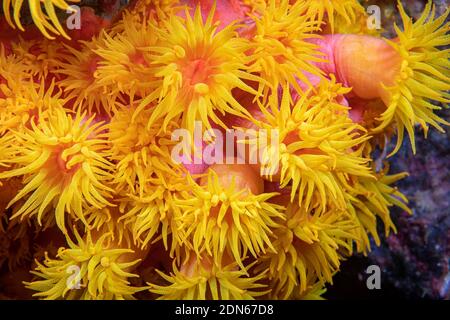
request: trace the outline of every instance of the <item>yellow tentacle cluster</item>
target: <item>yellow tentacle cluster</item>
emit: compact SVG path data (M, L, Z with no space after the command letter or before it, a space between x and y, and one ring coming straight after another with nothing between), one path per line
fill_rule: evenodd
M404 28L396 27L398 38L387 41L361 24L367 13L357 0L216 0L163 1L139 0L112 19L112 25L85 41L53 41L52 36L66 35L54 8L66 10L73 1L29 0L31 15L36 25L48 39L35 39L28 33L16 37L0 33L0 273L16 268L24 269L29 277L13 279L39 299L322 299L343 261L356 253L366 254L383 239L396 229L392 215L394 207L409 214L408 200L395 185L408 173L388 173L389 163L376 158L375 150L398 133L397 152L406 129L414 146L414 124L420 124L426 133L430 125L440 130L448 123L434 112L440 108L429 101L449 102L448 50L440 48L449 44L447 13L437 19L431 3L414 23L399 6ZM7 22L21 29L22 0L3 0L3 11ZM357 53L338 46L350 40ZM379 48L368 55L362 48ZM389 76L391 83L374 80ZM355 61L342 62L345 57L355 57Z

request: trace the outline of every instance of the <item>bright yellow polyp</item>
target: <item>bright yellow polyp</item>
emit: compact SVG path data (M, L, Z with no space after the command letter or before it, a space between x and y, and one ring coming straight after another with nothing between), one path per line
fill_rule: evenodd
M315 45L307 42L305 39L319 37L313 33L316 29L313 23L309 21L307 16L301 15L305 7L298 2L291 6L288 0L281 0L279 4L274 0L270 0L267 6L260 15L255 14L252 18L256 31L250 42L252 51L250 55L253 60L249 71L257 73L269 84L269 86L263 82L259 83L258 91L267 95L270 89L275 90L280 86L285 87L287 84L296 89L299 93L303 91L300 87L298 83L300 81L307 85L311 86L307 73L321 77L321 71L313 65L313 62L321 62L320 54Z
M360 145L369 138L365 133L363 128L353 122L348 116L348 108L336 102L336 98L348 92L348 89L343 87L332 79L330 83L324 79L314 93L308 90L293 106L290 100L289 90L284 89L280 107L276 96L271 96L267 106L260 105L266 117L265 121L255 122L260 128L271 129L279 128L280 156L280 180L282 188L291 187L291 202L295 198L307 210L314 207L319 207L324 211L329 203L342 208L346 208L344 193L348 180L347 175L371 177L367 159L363 158L361 154ZM269 179L278 173L274 171L269 175Z
M226 112L248 118L249 113L231 94L232 89L237 88L250 93L257 94L254 90L243 81L247 80L260 81L259 77L249 74L246 64L250 59L244 53L250 47L245 39L237 37L236 26L230 25L219 31L213 21L214 9L209 15L206 21L203 21L199 6L192 18L188 10L185 19L173 16L161 22L162 27L152 27L160 39L159 45L147 48L154 55L153 63L157 90L143 99L136 113L136 118L141 110L151 103L155 103L156 107L148 121L149 127L160 119L164 119L162 130L166 130L168 125L172 121L176 121L191 132L194 132L194 121L202 121L204 128L211 128L211 123L216 123L225 127L218 115Z
M55 7L65 11L63 12L75 12L65 0L28 0L30 12L34 23L46 38L53 39L56 38L50 34L61 35L67 39L71 39L69 37L63 28L56 14ZM25 31L21 23L20 18L23 0L3 0L3 12L7 21L11 27L15 28L17 26L21 31ZM68 2L72 2L75 3L80 1L78 0L68 0ZM13 10L13 17L10 13L11 7ZM42 5L45 7L45 14L43 10Z
M271 229L277 226L273 218L283 218L283 207L267 202L277 193L266 193L255 195L245 190L236 189L234 182L228 188L220 185L218 175L212 170L208 170L208 183L203 187L191 181L192 191L183 193L183 198L176 201L182 213L182 218L185 241L192 244L194 252L199 255L205 253L213 256L215 262L220 261L225 251L234 258L240 267L245 268L242 261L249 253L255 257L262 253L275 250L270 239L272 233Z
M414 22L407 16L400 2L398 6L402 18L404 31L395 26L398 37L395 41L388 41L401 57L401 69L393 86L385 87L386 93L383 99L387 106L386 111L382 113L378 119L381 123L374 129L374 133L379 133L391 123L395 123L398 135L396 148L389 155L395 154L402 145L405 128L409 136L413 152L416 152L414 133L414 124L419 124L427 135L429 125L444 133L443 125L450 126L448 122L436 115L434 111L442 108L431 103L431 101L446 104L450 101L450 67L448 50L441 50L437 48L448 46L450 42L450 38L447 34L450 27L450 23L446 22L450 9L439 18L435 18L435 9L429 1L420 18Z
M0 136L0 172L6 170L4 169L9 167L6 163L8 161L6 160L14 156L14 152L9 147L14 141L14 137L11 135L4 135ZM0 181L0 186L2 186L1 179ZM1 216L2 212L0 212Z
M0 179L15 177L24 177L24 186L10 202L9 206L24 198L25 202L12 218L21 218L36 216L38 223L42 225L42 221L55 220L57 225L62 231L66 233L66 218L79 219L86 223L83 211L86 206L101 208L109 204L107 199L113 190L105 184L112 178L108 171L111 165L104 155L108 144L98 134L102 130L101 123L93 123L93 118L89 119L79 113L73 116L58 108L49 113L46 118L42 117L38 123L31 121L31 128L15 132L15 142L9 146L17 156L7 160L7 164L12 165L9 170L0 173Z
M376 21L373 21L369 24L371 17L365 10L365 9L361 7L354 11L354 16L348 17L350 16L335 15L333 20L333 24L331 24L331 21L327 21L326 25L322 25L322 34L349 34L364 35L381 36L384 30L380 24L379 29L377 29ZM348 24L348 19L352 19L352 23ZM360 6L358 2L357 6Z
M54 109L60 108L64 105L65 100L61 98L61 92L56 92L54 82L47 89L43 83L39 85L26 79L25 83L14 81L10 82L7 97L0 99L0 135L12 130L21 130L30 125L33 120L37 120L35 116L39 115L43 118L47 117L47 112Z
M67 42L57 35L67 36L62 25L63 10L78 0L28 0L32 20L46 37L27 33L26 38L0 35L0 269L12 275L0 274L0 298L16 298L16 289L30 289L17 297L48 299L321 299L345 260L355 254L366 254L396 230L392 210L411 213L406 196L395 186L407 173L388 174L387 149L397 133L398 142L392 154L398 151L407 131L414 150L414 126L420 125L426 134L430 125L441 131L447 123L434 112L450 101L449 11L437 18L430 0L421 17L413 23L399 3L404 29L395 27L398 37L387 41L367 25L368 15L358 0L136 0L125 9L111 13L111 25L101 30L87 26L80 36L99 31L88 40ZM23 31L27 29L22 18L24 0L2 0L6 22ZM32 277L23 274L24 268L31 269Z
M299 295L298 291L294 291L294 294L292 295L292 299L305 300L324 300L326 299L322 296L326 293L327 289L324 283L318 282L312 282L307 286L307 290L300 294Z
M93 50L101 50L104 46L104 35L89 42L83 42L80 51L70 47L66 47L69 52L69 55L61 57L57 60L58 70L55 72L63 78L56 83L65 93L66 98L72 102L75 110L87 111L91 115L93 112L110 114L116 107L119 103L115 100L111 99L110 95L106 94L105 88L98 83L98 70L101 59Z
M152 93L157 88L155 84L154 69L150 66L152 61L151 54L146 48L157 45L158 38L155 33L148 19L139 19L127 12L124 17L121 23L122 30L116 34L113 32L103 33L104 45L93 51L102 59L96 71L96 84L108 93L109 105L113 105L116 100L120 99L124 96L129 95L131 101L145 97Z
M135 6L132 12L135 15L150 16L154 16L158 21L162 21L168 18L176 12L177 12L183 7L179 4L180 0L141 0L136 2Z
M131 287L128 279L139 276L128 271L140 261L139 259L126 259L133 256L134 251L130 249L116 248L110 246L109 234L105 234L94 242L89 232L85 240L76 232L76 242L68 241L69 248L59 248L56 259L51 259L46 255L43 265L37 261L37 269L31 272L39 278L32 282L25 283L26 287L38 292L33 296L49 300L62 299L104 300L119 299L133 299L133 294L146 288Z
M388 168L381 172L375 175L376 180L362 177L357 179L346 195L348 202L348 211L356 217L359 226L358 231L360 233L358 237L360 240L357 244L357 251L366 253L371 251L370 236L374 239L376 245L380 246L380 239L377 229L377 220L380 219L383 223L386 237L388 237L392 229L395 233L397 230L390 216L390 208L394 206L401 208L405 212L412 214L411 209L407 207L408 200L397 188L390 186L394 183L406 177L407 173L401 173L393 175L387 175Z
M22 63L22 59L16 55L10 55L6 56L4 45L0 43L0 74L2 78L7 83L2 83L0 80L0 97L5 96L7 97L12 95L10 86L17 86L21 82L31 82L32 76L30 74L28 66ZM1 113L0 117L2 117Z
M52 75L58 71L60 62L67 57L67 49L62 46L60 42L54 41L47 39L35 40L19 41L15 43L12 43L12 49L15 56L22 60L22 64L26 66L28 74L33 76L34 79L38 79L43 82L52 78Z
M241 4L242 4L249 8L251 14L252 13L260 13L265 9L267 4L267 0L240 0Z
M189 272L180 271L174 262L173 271L170 275L157 271L162 278L170 284L165 286L150 284L150 291L161 296L157 299L170 300L203 300L207 299L218 300L252 300L257 297L265 295L268 291L265 285L257 282L264 278L265 274L263 273L253 277L248 277L248 269L239 270L237 263L224 264L226 265L204 262L206 258L198 259L194 256L194 260L187 263L196 263Z
M115 198L111 201L113 205L104 207L100 209L92 208L87 209L84 214L86 218L87 226L86 230L88 229L97 234L109 234L112 242L120 246L132 246L134 243L131 231L128 225L127 225L120 219L124 205L125 207L124 201L120 199Z
M171 147L175 144L171 140L171 131L177 128L177 124L173 123L169 126L170 130L165 135L159 131L162 124L162 119L149 128L147 126L147 120L153 112L151 108L142 111L139 117L133 123L132 118L135 109L130 107L118 110L112 118L109 126L108 138L111 143L112 158L116 163L116 173L114 178L114 182L117 191L127 193L143 196L145 186L149 177L163 181L168 174L175 175L181 172L171 158Z
M314 211L308 212L295 202L288 205L286 212L287 219L279 228L275 229L276 239L274 243L277 253L269 253L261 257L260 264L257 268L258 271L269 270L268 277L272 285L271 298L286 299L304 296L317 283L321 288L324 283L332 283L332 277L339 269L341 260L352 252L352 242L359 239L353 234L357 226L356 221L347 212L330 208L325 212Z

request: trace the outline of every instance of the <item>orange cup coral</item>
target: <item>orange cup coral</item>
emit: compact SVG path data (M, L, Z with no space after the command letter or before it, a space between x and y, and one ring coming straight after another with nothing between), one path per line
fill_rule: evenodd
M437 17L430 1L419 20L413 22L399 4L404 29L396 26L397 38L388 40L363 25L367 15L357 0L204 0L175 1L138 0L105 24L92 10L85 10L85 22L96 21L71 40L64 39L69 33L57 18L55 7L66 10L71 2L29 0L31 16L41 34L3 35L7 24L0 24L0 236L0 271L15 267L34 270L23 286L38 299L133 299L137 297L167 299L320 299L344 260L356 252L365 254L381 242L376 223L383 222L385 236L396 230L390 211L395 206L410 214L406 197L394 186L406 173L388 174L389 161L375 161L375 150L397 135L397 153L406 129L415 152L414 127L417 123L427 132L429 126L442 130L448 123L435 112L450 100L449 50L442 48L450 44L448 14ZM6 23L24 30L20 17L23 1L2 0Z

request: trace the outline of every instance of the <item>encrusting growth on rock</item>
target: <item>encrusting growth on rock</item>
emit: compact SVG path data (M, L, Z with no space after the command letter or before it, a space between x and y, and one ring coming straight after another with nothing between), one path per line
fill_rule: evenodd
M430 126L442 132L449 124L435 112L450 100L448 12L438 17L430 1L417 21L410 18L399 1L402 26L395 26L396 38L388 39L365 26L366 12L357 0L204 0L172 1L138 0L107 21L92 10L82 10L81 18L86 27L69 33L57 17L57 8L65 10L78 1L28 0L33 25L24 24L25 4L18 0L4 0L0 26L0 269L32 270L19 286L38 299L321 299L345 259L356 253L366 254L381 241L380 229L386 236L397 230L390 213L393 206L411 214L406 197L394 185L408 173L389 173L389 157L377 158L377 149L386 149L389 141L397 138L397 146L385 154L397 153L407 132L414 153L416 124L427 134Z

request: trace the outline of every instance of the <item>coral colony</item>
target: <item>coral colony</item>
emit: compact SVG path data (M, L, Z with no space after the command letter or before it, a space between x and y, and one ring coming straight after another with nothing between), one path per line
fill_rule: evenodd
M409 213L406 198L394 185L408 173L389 174L389 158L398 151L406 135L414 153L416 124L426 134L430 126L442 132L448 124L434 112L450 100L449 51L442 48L450 44L448 13L437 16L431 1L417 20L412 20L398 3L402 23L395 27L396 37L388 40L367 25L368 12L355 0L198 0L178 1L136 0L109 20L98 16L89 7L78 11L81 29L68 29L61 16L73 14L75 1L3 0L3 15L0 22L0 266L14 273L25 268L27 272L18 274L15 286L39 299L320 299L345 259L356 253L369 253L371 245L381 243L377 227L383 226L385 235L396 231L389 212L394 205ZM381 160L376 162L380 150L386 151L390 140L396 142ZM23 22L26 15L31 17L29 25Z

